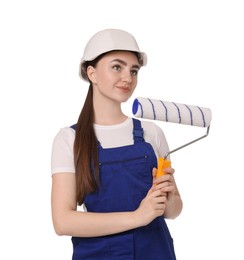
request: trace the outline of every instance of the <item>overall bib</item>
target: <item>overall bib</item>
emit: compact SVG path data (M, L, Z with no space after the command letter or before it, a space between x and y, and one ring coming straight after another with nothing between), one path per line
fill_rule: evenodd
M157 167L157 159L152 146L144 141L143 136L143 130L141 127L141 123L138 119L133 119L134 131L133 129L134 144L116 148L111 148L103 149L99 143L100 181L100 186L97 192L91 193L86 196L84 202L88 212L119 212L132 211L136 210L152 185L152 171L153 167ZM159 217L152 221L149 225L113 235L90 238L72 237L73 249L73 255L72 260L176 260L173 243L171 236L166 223L163 217Z

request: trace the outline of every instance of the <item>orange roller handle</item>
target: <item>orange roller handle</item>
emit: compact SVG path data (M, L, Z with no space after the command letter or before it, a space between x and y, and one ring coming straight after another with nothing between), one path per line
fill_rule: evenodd
M167 167L171 167L171 161L163 158L164 157L159 157L158 160L158 168L156 176L156 178L161 176L165 175L164 169L169 168Z

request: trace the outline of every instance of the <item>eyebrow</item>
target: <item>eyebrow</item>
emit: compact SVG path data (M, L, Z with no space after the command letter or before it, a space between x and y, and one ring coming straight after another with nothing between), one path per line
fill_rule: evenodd
M123 60L119 59L115 59L111 61L111 63L114 62L118 62L124 65L125 66L128 64ZM132 68L135 68L140 69L140 66L138 65L133 65Z

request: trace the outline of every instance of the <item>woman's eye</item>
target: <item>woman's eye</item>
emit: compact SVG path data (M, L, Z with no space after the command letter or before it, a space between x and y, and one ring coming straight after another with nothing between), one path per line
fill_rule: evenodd
M113 69L118 70L122 69L120 68L122 67L118 65L114 65L113 68Z
M138 72L137 70L132 70L131 73L133 76L137 76Z

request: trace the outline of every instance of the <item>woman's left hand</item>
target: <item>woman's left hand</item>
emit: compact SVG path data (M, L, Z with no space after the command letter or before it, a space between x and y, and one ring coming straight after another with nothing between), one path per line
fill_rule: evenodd
M157 172L157 168L154 168L152 173L153 177L153 185L151 189L154 191L155 190L160 190L165 193L166 197L167 197L167 201L170 201L176 191L176 187L173 175L175 171L173 168L169 167L169 168L164 169L165 174L164 175L157 178L156 177Z
M176 171L172 168L171 167L164 169L165 174L162 176L156 178L157 170L157 168L154 168L152 172L153 180L153 184L151 190L153 191L160 190L161 192L161 196L165 196L166 198L166 203L165 201L166 207L164 213L164 217L166 218L173 219L175 218L181 213L183 205L180 194L177 187L174 177L174 172Z

